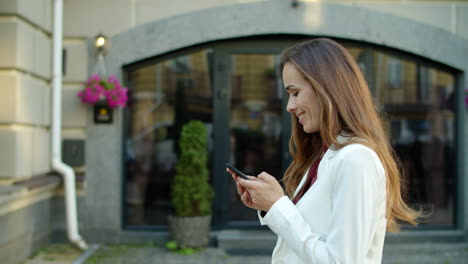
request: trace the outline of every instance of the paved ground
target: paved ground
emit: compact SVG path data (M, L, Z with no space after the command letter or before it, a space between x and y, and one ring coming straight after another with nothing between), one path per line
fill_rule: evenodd
M21 264L68 264L73 263L74 260L78 259L83 252L80 250L68 244L53 244L48 247L40 250L35 253L31 258Z
M270 263L270 256L263 252L262 255L254 255L247 252L239 255L240 252L230 254L219 248L208 248L194 253L190 255L182 255L171 252L162 247L155 246L150 244L144 244L142 245L103 245L84 263L93 264L113 264L117 263L122 264L154 264L158 263L171 264L245 264L253 263L256 264ZM426 243L422 244L397 244L385 245L383 264L468 264L468 244L443 244ZM52 245L52 246L39 252L36 256L24 263L31 264L54 264L71 263L79 257L79 251L75 250L63 245Z

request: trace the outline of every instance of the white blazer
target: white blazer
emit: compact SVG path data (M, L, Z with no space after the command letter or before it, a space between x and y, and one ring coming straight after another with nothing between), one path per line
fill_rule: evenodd
M316 181L303 196L295 206L286 195L274 203L264 218L259 214L261 225L268 225L270 229L279 236L272 256L272 263L310 263L323 264L327 263L354 264L370 264L381 263L387 221L385 217L386 209L386 181L385 172L381 162L376 153L371 149L361 144L351 144L339 150L328 149L320 162ZM300 189L308 175L306 171L296 191ZM337 139L342 142L348 139L341 136Z

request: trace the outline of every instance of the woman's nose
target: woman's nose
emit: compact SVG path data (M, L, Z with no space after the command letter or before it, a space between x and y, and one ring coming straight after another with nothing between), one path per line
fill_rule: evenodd
M295 108L295 104L291 99L291 97L288 101L287 107L287 111L292 113L293 111L294 113Z

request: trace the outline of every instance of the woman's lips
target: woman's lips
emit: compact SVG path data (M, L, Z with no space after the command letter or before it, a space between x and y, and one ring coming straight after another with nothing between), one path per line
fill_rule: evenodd
M303 113L302 113L297 116L297 117L299 121L299 122L302 126L303 122Z

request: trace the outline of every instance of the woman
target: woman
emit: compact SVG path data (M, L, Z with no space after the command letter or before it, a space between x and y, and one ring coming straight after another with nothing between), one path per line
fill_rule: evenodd
M242 179L229 170L237 184L237 189L242 201L246 206L258 210L261 224L267 226L279 236L272 258L272 263L381 263L385 231L398 232L400 222L415 224L419 213L408 207L401 197L400 174L395 158L365 80L358 66L346 49L332 40L322 38L301 43L286 49L283 53L280 68L283 75L284 86L289 96L287 108L292 118L292 134L290 140L290 150L293 160L283 177L285 192L273 176L263 171L258 177L249 176L250 180Z

